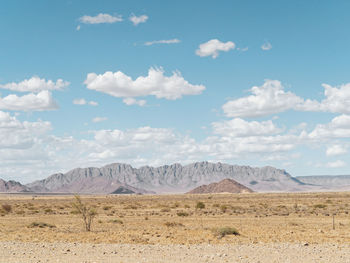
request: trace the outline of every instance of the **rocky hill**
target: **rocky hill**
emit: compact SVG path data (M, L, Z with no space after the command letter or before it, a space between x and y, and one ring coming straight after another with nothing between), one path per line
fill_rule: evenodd
M2 179L0 179L0 192L3 193L20 192L26 192L30 191L27 187L18 182L12 180L8 181L6 181Z
M158 167L154 167L146 166L134 169L131 165L118 163L111 164L100 168L80 168L74 169L64 174L55 174L43 180L37 181L25 186L37 192L92 193L112 193L121 186L128 188L132 191L140 193L156 192L157 193L185 193L201 185L220 181L227 178L232 179L254 191L261 192L277 192L304 191L309 188L303 183L292 177L284 170L277 169L269 166L260 168L245 166L232 165L220 163L198 162L183 166L180 164L166 165Z
M253 192L252 190L243 185L238 183L235 181L231 179L225 179L217 183L212 183L208 185L203 185L196 188L188 192L188 194L198 194L219 193L249 193Z

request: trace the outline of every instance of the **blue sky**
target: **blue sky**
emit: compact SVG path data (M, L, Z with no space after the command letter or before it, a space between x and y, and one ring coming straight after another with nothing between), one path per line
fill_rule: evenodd
M168 164L176 162L185 163L205 160L256 166L270 165L285 169L293 175L330 174L348 174L349 168L350 107L349 52L350 41L348 12L350 5L349 1L221 1L217 3L210 1L13 1L2 1L0 13L0 177L26 182L77 167L100 166L113 162L126 162L135 166Z

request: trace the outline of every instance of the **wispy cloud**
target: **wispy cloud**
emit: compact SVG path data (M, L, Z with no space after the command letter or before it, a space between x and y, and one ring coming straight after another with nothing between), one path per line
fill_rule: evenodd
M80 17L79 21L82 23L87 24L95 24L108 23L112 23L119 22L123 21L122 16L118 15L119 16L113 16L109 14L100 13L99 15L93 16L83 15L85 16Z
M265 42L261 47L262 50L267 51L272 49L272 46L270 42L266 41Z
M160 40L145 42L144 45L148 46L156 44L174 44L182 42L178 39L176 38L174 39L164 40Z
M105 117L96 117L92 119L92 122L96 123L105 121L109 118Z
M93 106L98 106L98 103L94 101L87 101L83 98L79 98L81 99L75 99L73 100L73 104L78 105L88 105L86 104Z

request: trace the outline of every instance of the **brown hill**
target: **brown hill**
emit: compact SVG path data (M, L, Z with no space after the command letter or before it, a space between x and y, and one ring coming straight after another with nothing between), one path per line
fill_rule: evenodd
M252 190L241 184L231 179L225 179L217 183L212 183L208 185L203 185L196 188L187 193L189 194L195 194L216 193L249 193L253 192Z

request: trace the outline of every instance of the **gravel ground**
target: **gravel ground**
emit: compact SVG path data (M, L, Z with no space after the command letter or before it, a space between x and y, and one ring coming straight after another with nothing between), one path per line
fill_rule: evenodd
M71 243L31 243L9 242L0 242L0 263L52 262L67 262L71 263L76 262L92 263L109 262L113 263L120 262L145 262L149 263L166 262L179 262L183 263L208 262L251 262L258 263L289 262L293 263L298 262L315 262L319 263L324 262L330 263L339 262L343 263L350 262L350 245L346 245L324 244L320 245L306 244L262 244L240 245L142 245L116 244L93 244Z

